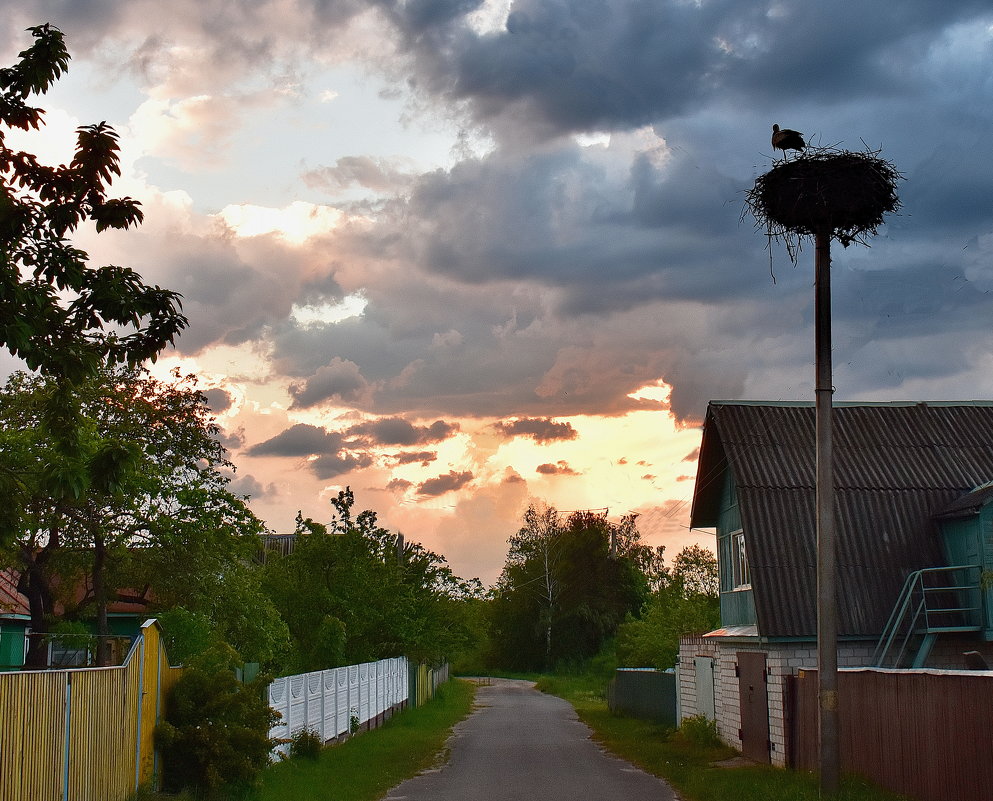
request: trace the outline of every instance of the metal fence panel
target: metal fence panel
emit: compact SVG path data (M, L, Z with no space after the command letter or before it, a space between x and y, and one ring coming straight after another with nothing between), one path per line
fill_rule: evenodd
M839 674L841 764L843 771L863 775L885 788L925 801L973 801L987 797L993 782L993 742L988 733L993 714L993 672L873 670L843 670ZM812 670L803 670L797 680L795 726L796 751L794 761L798 768L812 770L817 768L817 673Z
M608 704L611 711L633 717L655 721L663 725L676 726L676 674L657 670L627 669L622 668L615 671L615 676L608 688Z

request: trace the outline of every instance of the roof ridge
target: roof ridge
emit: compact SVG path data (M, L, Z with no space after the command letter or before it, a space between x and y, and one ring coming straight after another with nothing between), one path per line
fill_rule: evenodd
M970 400L902 400L880 401L834 400L831 405L835 408L874 407L952 407L956 406L993 407L993 399L974 399ZM813 400L797 400L715 399L709 401L709 405L727 405L781 407L785 408L794 407L802 408L813 407L815 403Z

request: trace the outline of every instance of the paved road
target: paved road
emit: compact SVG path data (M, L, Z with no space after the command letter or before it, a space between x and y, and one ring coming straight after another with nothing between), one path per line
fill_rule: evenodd
M590 738L590 729L580 722L571 706L561 699L538 692L530 682L493 678L491 686L480 686L476 698L478 709L455 728L450 744L450 759L445 766L402 783L388 794L385 801L673 801L676 797L666 783L621 760L608 756Z

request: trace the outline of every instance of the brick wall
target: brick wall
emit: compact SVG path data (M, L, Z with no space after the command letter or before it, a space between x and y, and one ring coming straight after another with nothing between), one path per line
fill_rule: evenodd
M695 658L700 656L716 658L718 642L712 638L706 638L698 636L683 637L680 642L679 661L679 708L680 720L701 714L702 710L697 706L697 687L695 669ZM715 707L719 696L718 678L715 672Z
M762 652L766 653L767 689L769 712L769 738L772 745L770 760L774 765L785 766L787 758L786 695L786 677L796 675L800 668L816 668L817 654L815 642L761 644L756 641L728 641L715 638L687 637L680 642L680 701L682 718L698 714L696 702L696 682L694 656L712 656L715 660L715 704L718 732L722 739L732 747L741 748L741 741L738 735L741 724L739 681L735 671L738 652ZM867 665L871 659L874 642L840 643L838 658L840 667L859 667Z

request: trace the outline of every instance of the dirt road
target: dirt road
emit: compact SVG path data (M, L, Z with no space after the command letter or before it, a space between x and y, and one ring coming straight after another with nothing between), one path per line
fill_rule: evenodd
M476 697L478 709L456 728L450 744L450 758L445 766L402 783L386 796L386 801L672 801L676 798L667 784L621 760L608 756L590 738L590 730L579 721L567 701L535 691L530 682L494 679L491 686L480 686Z

